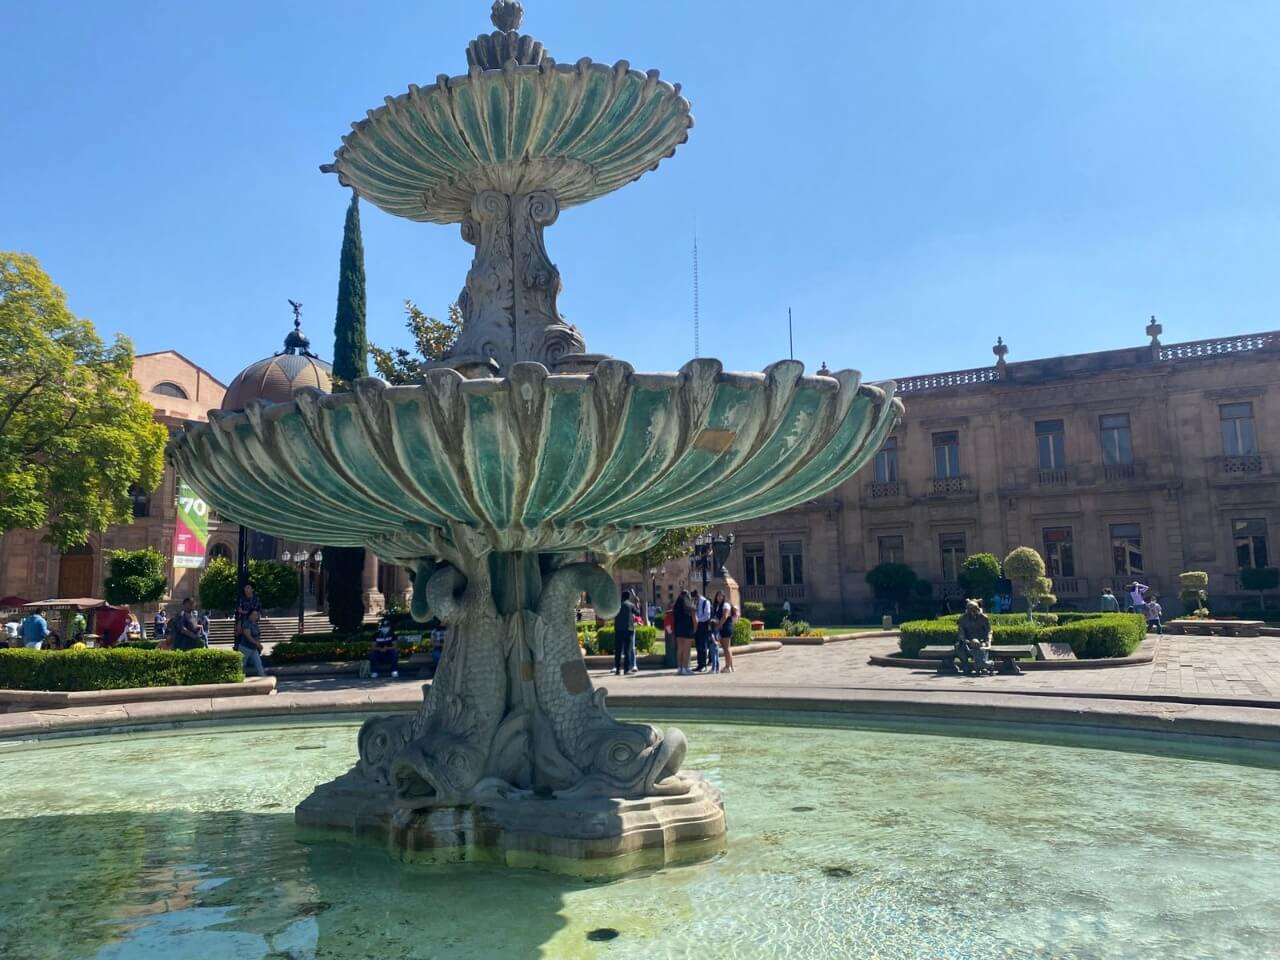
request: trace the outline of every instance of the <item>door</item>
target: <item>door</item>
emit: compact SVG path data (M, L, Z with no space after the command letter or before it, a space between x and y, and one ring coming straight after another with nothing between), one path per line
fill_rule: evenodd
M59 571L58 598L69 598L91 597L93 588L93 565L94 559L92 551L88 546L73 548L61 556Z

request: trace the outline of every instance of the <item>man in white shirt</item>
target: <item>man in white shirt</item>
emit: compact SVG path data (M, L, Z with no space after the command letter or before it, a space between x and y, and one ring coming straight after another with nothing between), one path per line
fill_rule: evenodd
M711 604L708 598L697 591L693 591L693 596L695 601L696 617L695 639L697 655L697 667L695 672L700 673L705 672L709 655L711 608Z

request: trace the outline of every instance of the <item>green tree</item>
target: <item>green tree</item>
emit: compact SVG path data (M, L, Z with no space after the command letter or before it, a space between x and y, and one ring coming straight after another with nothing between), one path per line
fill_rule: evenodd
M224 557L215 557L210 559L198 582L198 590L199 604L202 609L218 611L228 614L233 613L237 606L237 567L231 560Z
M368 346L366 331L366 290L362 238L359 217L358 198L354 192L346 216L340 262L337 308L335 317L334 392L346 391L353 380L368 375ZM363 619L362 575L366 552L360 547L330 547L324 550L324 562L328 586L328 613L330 622L343 631L355 630Z
M129 340L119 336L109 345L98 337L91 322L73 315L63 294L32 256L19 253L0 253L0 534L14 529L48 527L46 539L62 549L86 543L90 533L133 520L131 489L154 490L164 475L163 451L167 436L132 378L133 350Z
M296 605L298 598L298 573L296 568L291 564L273 560L249 560L249 581L254 587L264 609L275 609L286 608Z
M168 586L164 556L152 547L136 551L122 550L111 551L108 555L108 575L104 581L104 595L107 602L116 605L146 603L161 599Z
M907 603L912 591L918 580L917 575L909 565L898 563L881 563L868 570L864 578L878 601L893 604L895 614L900 614L903 605Z
M1261 567L1259 568L1242 568L1239 572L1240 584L1243 589L1257 591L1259 595L1259 610L1265 609L1265 602L1264 591L1276 589L1280 584L1280 569L1272 567Z
M693 539L710 529L707 525L673 528L665 532L660 540L652 546L642 551L618 558L614 565L618 569L644 572L649 569L658 567L669 560L689 555Z
M991 553L978 553L966 557L962 563L958 575L958 580L967 598L981 599L989 611L1001 574L999 560Z
M1034 620L1034 612L1037 602L1044 602L1046 597L1052 596L1052 584L1045 576L1045 565L1042 557L1034 548L1023 546L1012 550L1005 559L1003 565L1004 573L1022 593L1028 602L1029 616Z
M443 321L425 314L410 300L405 300L406 325L414 344L412 351L401 348L384 349L372 344L370 350L377 374L391 384L402 384L420 382L429 363L443 359L462 327L462 315L457 303L449 304L447 321Z
M368 347L366 329L366 286L363 247L359 215L358 196L353 192L346 216L340 259L339 280L335 321L335 344L333 358L333 372L336 377L348 383L358 378L368 376Z

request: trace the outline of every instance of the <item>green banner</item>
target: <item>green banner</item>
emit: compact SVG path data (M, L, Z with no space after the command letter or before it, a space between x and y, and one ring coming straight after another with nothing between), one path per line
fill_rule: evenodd
M205 564L208 539L208 506L184 481L178 480L177 515L173 543L173 564L175 568L199 568Z

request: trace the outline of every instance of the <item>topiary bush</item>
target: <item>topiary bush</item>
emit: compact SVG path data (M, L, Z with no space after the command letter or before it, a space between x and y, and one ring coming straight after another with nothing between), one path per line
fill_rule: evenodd
M765 611L765 604L760 601L743 601L741 609L742 618L751 619L762 619Z
M202 609L218 611L228 615L237 608L236 591L237 574L235 565L230 559L223 557L214 557L209 560L205 569L200 576L197 588L199 604Z
M141 550L115 550L108 553L108 574L103 583L104 595L107 602L114 605L121 605L147 603L160 599L165 593L168 584L164 556L152 547Z
M241 682L244 678L241 656L235 651L204 649L185 652L123 648L83 648L64 651L20 649L0 649L0 688L27 690L62 691L83 691Z
M1265 610L1265 602L1264 591L1273 590L1280 586L1280 569L1272 567L1262 567L1260 568L1242 568L1239 572L1240 585L1243 589L1258 592L1258 609L1260 613Z
M917 575L909 565L898 563L880 563L868 570L864 578L866 583L870 586L877 601L892 605L896 613L900 612L903 606L908 603L918 579Z
M1136 614L1113 614L1093 613L1075 615L1070 622L1052 626L1029 622L1019 614L1012 622L992 620L993 646L1028 645L1040 642L1068 642L1078 658L1091 659L1130 656L1145 639L1146 625L1143 617ZM900 627L900 650L905 657L915 658L925 646L953 646L957 636L956 620L952 618L906 622Z
M1001 577L1001 569L998 559L991 553L977 553L968 556L962 561L958 575L958 583L964 591L966 598L979 599L983 601L984 607L989 607Z
M764 623L766 629L775 629L780 628L783 620L787 616L781 606L768 605L763 607L763 610L758 618Z
M731 646L743 646L752 643L752 631L750 621L745 617L741 617L734 622Z
M811 625L807 621L801 620L784 619L781 623L781 627L784 636L791 637L799 637L812 635Z

